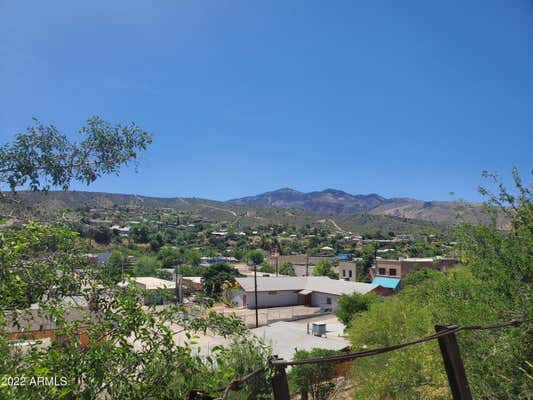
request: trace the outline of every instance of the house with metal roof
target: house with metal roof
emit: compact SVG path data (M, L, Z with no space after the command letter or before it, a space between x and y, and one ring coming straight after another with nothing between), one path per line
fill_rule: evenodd
M384 290L381 286L367 283L337 280L322 276L294 277L284 276L286 277L257 277L257 308L264 308L288 306L305 305L318 307L332 311L337 308L338 298L343 294L364 294L372 292L378 295L388 295L390 291ZM226 294L226 298L236 306L255 309L255 285L253 277L235 278L238 286Z
M384 288L395 290L399 289L400 285L400 278L390 277L385 277L377 276L372 280L372 284L378 285L383 287Z
M133 280L138 288L145 292L144 299L144 304L164 304L166 297L169 297L174 294L176 287L175 282L162 279L154 277L134 277Z

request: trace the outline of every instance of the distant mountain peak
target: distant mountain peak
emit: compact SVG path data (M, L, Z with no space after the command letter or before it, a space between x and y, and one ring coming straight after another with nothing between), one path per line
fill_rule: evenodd
M328 188L320 192L334 195L351 195L346 192L341 190L330 188Z
M315 191L306 193L295 190L291 188L286 187L256 195L231 200L229 201L242 203L270 205L287 208L293 208L327 214L347 214L368 212L374 208L382 204L386 199L376 194L364 195L353 195L338 189L330 188L320 191Z
M266 193L284 193L282 192L289 193L296 193L301 194L304 192L301 192L292 188L286 187L278 189L277 189L273 191Z

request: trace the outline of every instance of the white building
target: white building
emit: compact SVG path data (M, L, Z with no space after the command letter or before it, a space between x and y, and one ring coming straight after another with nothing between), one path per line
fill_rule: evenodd
M302 305L321 307L332 310L336 309L338 298L343 294L351 294L355 293L364 294L371 292L379 294L380 286L367 283L355 282L331 279L327 277L257 277L257 286L258 308L263 308ZM254 277L236 278L238 287L225 294L229 301L238 306L255 309Z
M154 277L134 277L133 280L138 288L142 290L146 291L144 299L144 304L153 304L151 303L161 304L165 302L166 298L171 296L174 294L176 287L175 282L162 279Z

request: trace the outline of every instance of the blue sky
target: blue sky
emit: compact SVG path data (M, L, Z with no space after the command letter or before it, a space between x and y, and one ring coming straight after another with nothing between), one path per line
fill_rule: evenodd
M389 197L413 197L427 200L461 198L477 201L476 187L482 182L480 172L485 169L508 175L513 165L527 172L533 168L533 6L529 0L473 1L247 1L16 1L0 0L0 138L3 143L30 125L32 115L73 135L89 115L98 115L111 122L136 122L154 134L154 144L142 157L138 174L126 169L119 177L107 177L92 185L89 190L164 196L192 196L224 200L288 186L304 191L338 188L353 193L377 193Z

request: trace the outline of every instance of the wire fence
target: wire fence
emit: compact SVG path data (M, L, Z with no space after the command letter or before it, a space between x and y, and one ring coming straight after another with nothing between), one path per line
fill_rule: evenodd
M288 306L286 307L277 307L269 309L260 309L258 312L258 317L257 324L260 326L267 325L279 321L287 321L296 320L304 318L316 317L331 314L331 311L325 311L318 307L296 306ZM256 326L256 322L255 311L252 309L238 310L221 308L223 309L217 310L224 315L235 315L241 318L248 328L252 328Z
M488 325L452 326L435 326L436 333L411 341L379 348L345 354L299 360L283 360L274 356L268 367L259 368L240 378L229 383L226 387L221 388L216 392L223 392L221 397L213 397L197 392L197 397L191 394L190 400L212 399L217 400L227 400L231 391L241 390L245 383L260 374L272 369L274 373L271 381L273 393L275 400L289 400L290 396L286 370L287 366L344 362L360 358L386 353L433 340L438 340L449 382L452 395L454 400L472 400L470 390L456 340L455 334L462 331L471 331L490 330L514 327L532 322L533 318L520 320L514 320Z

